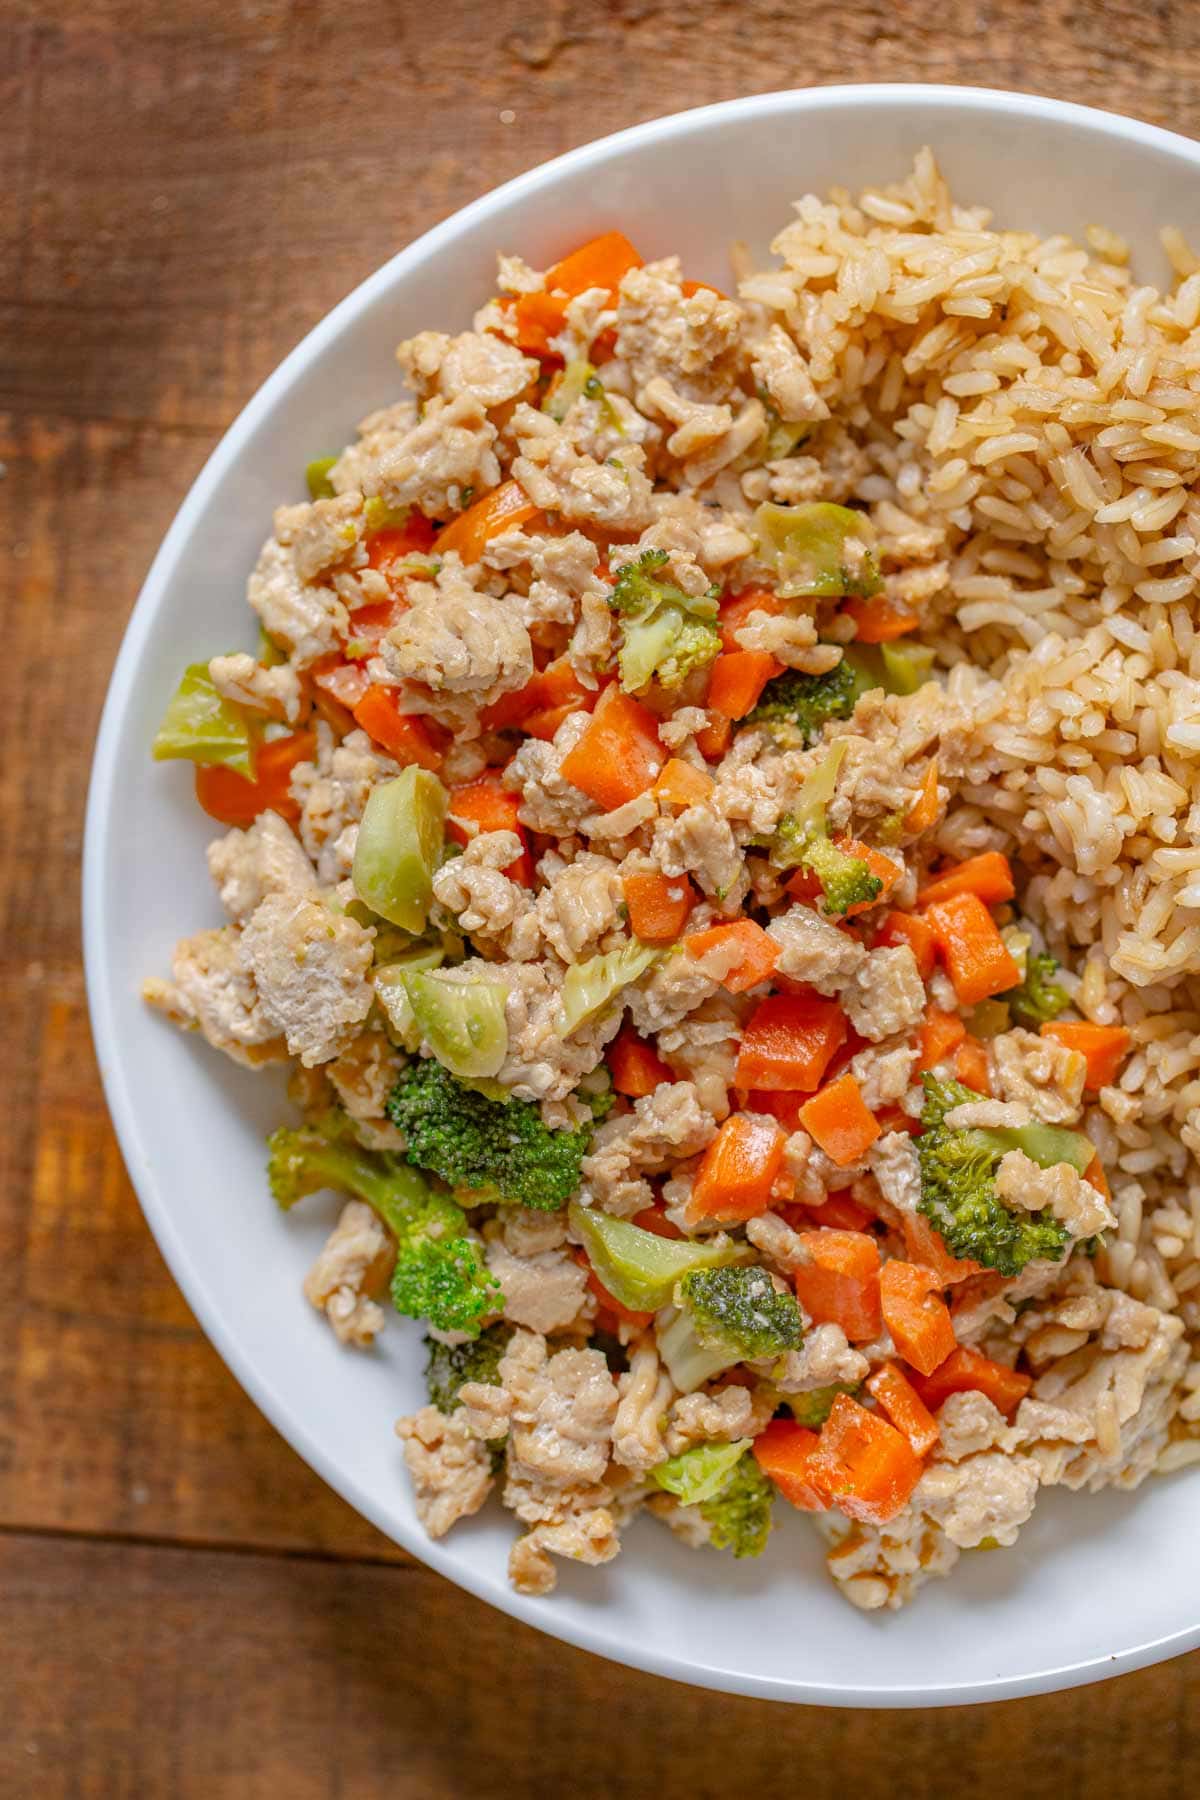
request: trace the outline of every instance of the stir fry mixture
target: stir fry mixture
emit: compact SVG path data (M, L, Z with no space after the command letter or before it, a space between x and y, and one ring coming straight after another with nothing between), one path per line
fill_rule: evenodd
M755 1557L789 1508L811 1515L843 1593L861 1608L897 1607L965 1553L1012 1545L1043 1487L1128 1486L1200 1458L1200 1182L1194 1162L1200 951L1200 667L1193 673L1200 262L1178 241L1174 293L1134 287L1123 245L1101 231L1085 247L1003 231L951 201L928 153L899 187L799 204L765 273L740 265L732 297L607 232L541 272L508 255L469 332L424 331L398 348L409 394L371 415L344 451L309 465L310 500L281 507L248 585L260 646L189 667L167 711L154 754L193 761L198 803L225 828L207 858L227 922L184 939L147 1000L244 1066L289 1061L298 1118L270 1138L267 1182L280 1209L341 1201L304 1293L344 1345L368 1350L391 1311L425 1323L428 1403L397 1425L420 1519L438 1537L495 1493L518 1521L509 1574L524 1593L551 1590L558 1557L605 1564L640 1509L705 1553Z

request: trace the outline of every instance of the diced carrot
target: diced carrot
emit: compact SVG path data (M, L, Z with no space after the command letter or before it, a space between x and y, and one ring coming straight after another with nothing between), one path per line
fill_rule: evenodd
M950 1355L957 1344L948 1306L936 1291L937 1279L931 1270L921 1265L892 1258L885 1263L880 1276L880 1289L883 1320L900 1355L921 1374L929 1375Z
M943 1012L931 1007L917 1034L917 1052L916 1073L932 1069L945 1060L961 1045L966 1036L965 1024L957 1014Z
M709 1220L727 1223L741 1222L764 1212L770 1204L772 1186L781 1166L786 1137L776 1120L746 1113L735 1113L723 1123L699 1163L685 1213L690 1225Z
M442 766L445 738L439 729L423 718L402 713L397 703L397 689L372 685L352 710L354 719L368 735L396 761L402 765L415 764L435 772Z
M545 739L553 736L559 722L571 712L590 709L597 697L596 691L585 688L579 681L568 658L564 655L536 672L523 687L503 696L481 711L480 718L484 730L503 730L518 726L530 735Z
M913 1135L919 1132L920 1128L919 1120L912 1118L899 1104L890 1104L877 1110L876 1116L883 1134L900 1131Z
M443 529L434 541L433 548L439 555L456 550L464 564L477 563L488 541L502 532L533 520L540 510L526 495L516 481L508 480L482 496Z
M674 1079L672 1072L649 1043L627 1023L606 1050L605 1057L615 1091L630 1098L646 1097Z
M545 286L547 291L562 293L572 298L590 289L604 288L614 293L624 275L632 269L642 267L642 259L634 247L620 231L612 230L589 240L546 271Z
M782 672L783 665L768 653L754 650L738 650L719 653L712 665L706 704L732 720L739 720L747 716L756 705L767 682Z
M719 761L728 751L732 737L732 721L724 715L713 712L709 718L709 722L695 733L695 743L707 761Z
M901 1369L893 1362L884 1362L867 1379L866 1387L893 1424L905 1437L916 1455L922 1457L926 1456L940 1437L940 1429L936 1420Z
M1083 1179L1099 1191L1106 1201L1111 1201L1112 1197L1111 1190L1098 1152L1093 1158L1084 1173Z
M711 776L681 759L672 757L665 764L652 789L656 798L669 804L685 807L704 802L711 795L714 784Z
M803 1511L822 1512L829 1508L829 1499L813 1478L810 1467L811 1456L818 1446L818 1433L789 1419L772 1419L753 1442L752 1452L759 1467L791 1504Z
M837 1323L851 1342L867 1342L878 1336L881 1328L879 1253L876 1240L867 1233L823 1229L799 1233L800 1242L813 1260L792 1273L798 1299L816 1323Z
M759 984L770 976L781 952L780 945L769 933L752 920L742 918L731 923L717 926L689 935L684 941L684 948L691 956L699 958L714 950L729 950L735 947L740 951L740 959L721 979L723 986L731 993L742 992Z
M905 1436L878 1414L869 1411L845 1394L838 1394L807 1465L814 1489L828 1493L833 1504L848 1517L865 1523L886 1524L904 1509L922 1473L923 1465Z
M563 331L566 321L566 305L563 297L540 291L518 295L512 308L517 346L528 354L544 357L554 354L551 349L551 340Z
M921 625L921 617L907 608L890 600L884 593L868 597L849 596L843 600L841 610L855 622L857 641L868 644L877 644L891 641L909 633Z
M254 778L248 778L233 770L219 765L197 765L195 772L195 790L198 803L208 815L225 825L246 828L265 810L272 810L292 824L299 818L300 809L290 792L291 774L298 763L312 759L316 749L316 735L308 729L264 742L257 749Z
M820 1205L806 1207L809 1222L815 1227L857 1232L865 1232L869 1226L873 1215L844 1193L830 1193Z
M807 1096L798 1092L737 1089L738 1102L744 1110L765 1113L779 1120L789 1134L799 1128L799 1111Z
M724 650L737 653L743 649L735 634L746 623L754 612L762 612L775 617L785 611L786 603L772 590L760 587L750 587L725 597L720 604L718 623Z
M874 899L853 904L848 907L844 916L849 918L870 910L874 907L885 902L903 874L903 867L890 857L857 839L843 836L835 839L836 846L848 854L866 863L870 874L881 882L881 889Z
M1129 1050L1131 1039L1130 1031L1122 1026L1105 1026L1086 1022L1053 1021L1042 1024L1040 1031L1041 1035L1083 1055L1087 1064L1084 1086L1094 1091L1114 1083L1118 1066Z
M942 869L932 876L918 892L917 903L922 907L967 893L975 895L987 905L997 904L1014 898L1015 888L1009 859L1000 852L990 851Z
M382 573L391 581L394 564L407 558L430 550L435 540L434 528L431 522L413 508L402 526L396 527L385 527L369 535L366 540L367 563L370 567Z
M800 1118L803 1128L838 1167L846 1167L858 1160L881 1134L878 1123L865 1104L857 1080L848 1072L820 1089L801 1109Z
M836 1001L815 995L774 995L760 1002L744 1028L736 1068L736 1084L741 1087L812 1094L818 1088L832 1058L845 1041L848 1021Z
M926 916L960 1002L969 1006L1021 984L1021 971L1008 949L987 907L975 893L963 892L949 899L936 902L927 908Z
M673 943L682 932L696 898L695 891L687 876L668 877L655 870L629 872L622 879L622 889L627 909L630 928L634 936L646 943L657 944Z
M874 938L875 947L895 946L907 943L912 950L922 979L926 981L933 972L936 961L936 948L933 933L926 920L918 915L892 910L885 914Z
M661 1203L657 1203L634 1215L632 1222L640 1228L665 1238L677 1240L682 1238L684 1234L667 1216Z
M990 1096L992 1091L987 1050L983 1041L968 1033L954 1054L954 1070L956 1079L964 1085L979 1093Z
M936 1278L936 1285L940 1288L966 1280L983 1272L983 1266L973 1259L957 1259L950 1254L940 1233L923 1215L905 1210L902 1215L901 1224L909 1261L926 1266Z
M451 790L446 823L447 835L465 846L477 832L510 831L518 837L522 846L521 854L502 872L522 886L533 886L533 870L526 831L519 821L520 796L505 789L494 772Z
M919 790L918 797L904 818L903 825L906 831L914 834L929 830L936 822L939 811L938 776L938 763L935 757L928 765Z
M1006 1415L1010 1415L1032 1387L1032 1377L994 1361L971 1347L959 1345L929 1376L917 1376L913 1383L927 1407L935 1412L950 1394L976 1390L982 1392Z
M654 715L612 683L602 691L585 731L560 763L561 778L580 789L604 811L612 811L650 788L666 762Z
M352 709L363 698L371 684L362 666L357 662L334 661L322 667L314 666L309 671L313 683L345 707Z
M594 337L591 344L591 360L594 366L600 367L615 355L617 334L615 326L607 326Z

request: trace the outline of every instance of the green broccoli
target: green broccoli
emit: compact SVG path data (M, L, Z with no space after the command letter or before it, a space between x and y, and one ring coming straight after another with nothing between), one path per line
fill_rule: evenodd
M1015 1018L1027 1025L1035 1028L1042 1023L1055 1019L1070 1003L1068 993L1054 978L1060 966L1057 960L1051 953L1026 951L1024 976L1021 985L1002 994L997 998L1008 1003Z
M791 1412L796 1423L812 1429L819 1429L825 1422L839 1394L855 1395L862 1383L836 1382L800 1393L783 1395L784 1402Z
M932 1222L955 1257L973 1259L1007 1277L1016 1276L1031 1259L1060 1260L1071 1234L1050 1212L1011 1211L995 1194L995 1176L1003 1155L1018 1148L1044 1168L1066 1161L1082 1173L1094 1153L1091 1143L1080 1134L1034 1121L1028 1127L956 1129L946 1127L945 1114L959 1105L981 1100L984 1096L954 1081L941 1082L927 1072L922 1078L926 1094L921 1136L916 1141L922 1188L918 1209Z
M772 1526L772 1509L776 1489L759 1467L753 1455L747 1452L740 1458L724 1488L713 1498L700 1503L699 1511L710 1527L710 1542L715 1549L729 1549L736 1558L760 1555L764 1549Z
M798 740L807 746L819 736L826 721L850 719L859 698L869 684L844 655L833 669L822 675L808 675L796 670L788 670L768 682L757 705L748 717L748 723L793 728Z
M789 1293L777 1291L767 1272L759 1266L730 1265L695 1269L684 1275L675 1290L679 1314L659 1335L659 1349L663 1360L679 1392L691 1392L722 1371L742 1361L774 1358L799 1347L803 1340L802 1316L796 1299Z
M481 1321L503 1305L502 1291L484 1262L480 1244L468 1234L464 1212L448 1197L432 1190L422 1176L391 1153L369 1152L310 1123L298 1128L282 1127L269 1138L269 1184L276 1200L285 1210L310 1193L326 1187L355 1196L372 1207L396 1239L396 1258L390 1294L398 1313L427 1320L438 1329L478 1335Z
M499 1322L482 1331L478 1338L463 1344L447 1345L432 1337L424 1338L428 1353L425 1371L426 1386L430 1402L445 1415L454 1412L460 1404L459 1391L465 1383L472 1382L499 1385L498 1366L513 1332L512 1326Z
M664 688L678 688L689 674L713 661L721 648L717 624L717 589L692 597L673 584L655 579L655 572L669 561L668 551L652 548L618 569L608 602L621 617L623 639L618 659L621 686L628 692L638 693L654 679Z
M846 739L838 739L802 785L795 807L779 822L772 850L780 866L798 864L811 870L822 888L824 913L843 916L852 906L871 904L882 892L883 881L872 873L866 861L838 847L828 835L825 812L836 791L836 778L847 749Z
M388 1115L406 1136L408 1162L437 1174L471 1205L494 1201L511 1202L542 1210L556 1210L565 1204L580 1183L582 1162L592 1134L586 1125L573 1132L548 1129L535 1102L491 1099L460 1082L434 1059L409 1064L387 1101Z

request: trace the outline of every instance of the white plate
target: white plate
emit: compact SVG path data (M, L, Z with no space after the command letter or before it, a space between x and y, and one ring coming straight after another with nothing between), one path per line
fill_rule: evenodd
M519 251L537 267L598 230L619 224L649 257L679 251L690 276L727 279L726 244L740 236L761 254L800 193L900 177L921 144L932 144L959 198L991 205L1002 223L1077 234L1096 220L1129 238L1149 279L1166 277L1157 226L1200 227L1200 146L1144 125L1039 98L954 88L867 86L767 95L661 119L576 151L475 202L395 257L312 331L260 390L213 453L164 541L135 610L114 673L96 750L87 821L83 921L96 1050L123 1153L152 1230L200 1322L244 1387L298 1452L383 1532L460 1585L539 1628L621 1662L711 1687L823 1704L918 1706L1034 1693L1133 1668L1200 1643L1200 1535L1195 1531L1196 1480L1150 1481L1136 1496L1046 1496L1014 1551L970 1557L903 1615L862 1616L834 1594L812 1528L788 1511L758 1563L687 1551L651 1519L637 1522L617 1562L599 1571L564 1565L557 1594L538 1601L513 1595L504 1574L514 1523L496 1504L433 1545L417 1525L392 1421L423 1399L418 1329L390 1321L377 1354L345 1352L300 1294L300 1282L328 1227L333 1207L315 1199L284 1220L265 1192L263 1138L283 1107L278 1077L245 1073L144 1010L137 993L144 975L166 970L173 940L219 917L202 856L212 828L193 805L188 771L151 764L149 742L183 663L252 640L244 583L277 502L301 497L304 462L345 442L358 418L397 395L394 344L422 327L463 328L491 287L497 251Z

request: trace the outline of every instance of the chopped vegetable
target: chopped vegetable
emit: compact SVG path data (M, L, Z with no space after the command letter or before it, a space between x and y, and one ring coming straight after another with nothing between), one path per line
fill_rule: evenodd
M622 891L626 906L630 930L638 939L651 944L672 944L681 934L697 897L688 876L668 877L653 869L629 871L622 878Z
M254 776L256 737L250 721L243 709L221 696L212 682L206 663L188 665L168 706L152 745L154 760L184 759L199 765L224 767L248 780Z
M830 915L841 915L873 904L883 891L883 878L874 873L865 858L838 846L828 837L825 814L836 790L837 776L848 748L845 739L838 739L802 784L794 807L781 821L775 836L775 855L780 864L798 863L817 878L823 897L823 910ZM899 877L894 865L889 864L895 878Z
M878 1336L881 1328L880 1263L877 1241L866 1233L823 1229L799 1234L800 1240L811 1261L792 1273L798 1299L815 1323L839 1324L850 1342L868 1342Z
M961 863L945 867L930 878L918 894L918 905L923 907L965 894L973 894L988 906L1013 899L1015 888L1011 867L1007 857L998 852L992 851L975 856Z
M494 1386L499 1385L499 1363L513 1334L513 1328L506 1323L498 1322L482 1331L478 1337L465 1343L447 1344L429 1336L425 1340L427 1355L425 1381L430 1403L447 1416L461 1405L460 1390L468 1381Z
M736 1113L724 1121L699 1163L685 1213L690 1224L711 1221L726 1223L741 1222L764 1212L770 1203L772 1187L781 1167L786 1137L776 1120L752 1113Z
M612 951L569 966L563 982L557 1029L563 1039L605 1010L622 990L640 978L662 953L650 946L634 942Z
M508 983L487 976L488 963L466 963L452 971L436 970L409 973L404 976L405 991L423 1039L437 1059L450 1073L468 1080L494 1077L503 1065L509 1047L505 1012Z
M959 1346L928 1376L914 1378L913 1383L925 1405L933 1413L951 1394L970 1391L981 1391L1008 1417L1032 1387L1032 1377L996 1362L970 1346Z
M817 1089L832 1058L845 1042L848 1028L846 1018L836 1001L812 994L774 995L761 1002L747 1021L739 1050L735 1079L739 1088L810 1093Z
M767 684L781 673L782 665L769 653L752 650L740 650L732 652L726 651L717 656L713 664L706 703L732 720L741 720L754 711Z
M521 854L502 871L510 879L525 887L533 887L534 871L527 832L519 819L521 797L504 788L501 778L494 770L450 791L445 826L447 836L465 846L476 834L506 830L512 832L521 842Z
M966 1028L959 1014L943 1012L931 1006L917 1034L917 1052L916 1073L931 1070L951 1056L966 1037Z
M352 710L356 723L394 760L402 765L415 764L434 773L442 766L444 739L439 729L421 717L404 713L400 710L398 689L373 684Z
M589 384L595 377L595 370L587 360L572 360L566 364L564 369L551 384L541 410L560 424L565 419L572 406L584 396Z
M736 1558L759 1555L765 1547L772 1525L773 1488L761 1472L753 1456L743 1455L736 1464L726 1484L719 1493L699 1504L700 1514L709 1527L709 1542L715 1549L729 1549Z
M1043 1024L1040 1029L1041 1035L1083 1055L1086 1063L1085 1087L1092 1091L1111 1085L1115 1080L1118 1066L1128 1052L1131 1042L1130 1030L1122 1026L1107 1026L1075 1021L1058 1021Z
M977 1038L968 1034L954 1053L953 1063L955 1078L965 1086L985 1095L991 1095L990 1067L986 1046Z
M963 892L953 897L928 905L925 914L960 1002L968 1006L1005 991L1020 982L1020 971L984 903L973 892Z
M936 944L932 930L927 921L919 915L892 910L884 915L876 933L874 941L876 947L892 946L906 944L912 949L922 980L927 982L936 965Z
M613 810L646 791L659 775L666 759L653 715L613 683L602 691L584 733L560 763L561 778L577 787L603 811Z
M901 1223L908 1259L929 1268L937 1279L937 1287L942 1288L968 1279L983 1272L983 1265L971 1258L958 1259L950 1254L941 1233L918 1212L906 1211L902 1214Z
M431 545L436 554L445 555L451 551L456 551L465 565L478 562L488 541L501 533L529 523L539 516L540 509L529 499L516 481L510 479L477 499L439 533Z
M372 970L372 982L376 999L385 1012L389 1035L404 1049L415 1055L420 1046L422 1034L408 998L405 980L407 975L438 968L444 960L444 950L439 946L419 943L400 956L379 964Z
M435 775L417 766L408 766L394 779L377 784L369 793L356 840L352 879L357 895L373 912L417 936L425 929L433 896L432 878L442 853L447 793Z
M730 746L732 735L732 722L714 710L709 713L709 723L699 729L695 735L695 744L707 761L718 761L725 756Z
M391 1294L396 1310L407 1316L428 1319L436 1329L477 1337L482 1320L504 1304L500 1288L484 1262L480 1242L468 1235L464 1214L452 1200L431 1190L422 1176L391 1153L368 1152L341 1136L335 1123L333 1135L312 1124L297 1128L282 1127L269 1138L269 1179L272 1195L285 1210L307 1194L327 1188L355 1196L370 1205L397 1240Z
M228 826L247 828L263 811L272 810L292 824L298 819L300 809L291 792L292 775L297 765L312 759L316 751L316 737L312 731L306 730L262 742L257 751L254 780L248 780L231 767L197 766L195 773L195 790L198 803L209 816Z
M622 642L618 658L621 686L629 693L641 692L653 680L666 689L678 688L690 673L712 662L720 650L715 592L696 597L687 594L673 584L657 579L654 573L669 562L668 551L651 548L618 569L609 602L621 620Z
M721 979L726 990L732 993L742 992L768 979L775 967L781 952L779 942L754 921L744 918L691 934L683 941L683 948L691 956L700 958L715 950L727 951L735 947L740 953L739 960Z
M330 455L311 460L306 466L305 478L311 501L335 497L335 490L329 478L330 472L339 459L337 455Z
M930 1452L940 1438L940 1429L936 1420L903 1371L893 1362L885 1362L875 1369L866 1382L867 1389L895 1427L904 1435L916 1455L923 1458Z
M672 757L665 765L653 785L652 791L658 800L684 808L703 803L711 796L714 784L711 775L680 759Z
M800 1121L805 1131L838 1167L846 1167L858 1161L880 1135L880 1126L864 1103L859 1085L852 1074L846 1072L816 1093L800 1110Z
M1026 950L1021 984L1000 996L1008 1005L1014 1018L1028 1027L1036 1028L1055 1019L1071 1003L1066 990L1054 979L1059 967L1057 959L1049 953Z
M893 601L883 593L871 598L848 597L840 610L855 623L858 642L871 645L883 645L918 628L921 623L920 615L903 605Z
M605 288L613 298L623 276L631 270L642 266L642 259L628 239L620 231L612 230L588 241L547 270L544 279L547 292L564 294L572 298L590 289Z
M803 1511L822 1512L828 1510L831 1502L812 1467L812 1457L818 1443L817 1433L801 1424L776 1417L753 1442L753 1456L760 1470L792 1505Z
M938 784L938 764L935 757L928 765L916 800L903 818L903 827L906 832L916 835L931 829L937 820L940 808Z
M809 1465L813 1486L828 1493L832 1502L848 1517L865 1523L886 1524L904 1508L921 1476L923 1465L904 1436L880 1417L846 1396L838 1397L823 1428Z
M645 1097L674 1079L671 1069L659 1057L653 1048L626 1023L608 1048L606 1060L616 1092L631 1098Z
M930 646L892 641L881 641L880 652L885 678L885 684L890 692L906 695L915 692L931 678L935 653ZM927 827L908 827L915 830ZM859 642L864 642L860 632Z
M493 1100L459 1081L437 1061L423 1060L408 1066L386 1102L388 1116L404 1134L408 1161L439 1176L471 1205L497 1200L546 1211L561 1208L579 1185L581 1163L592 1134L587 1124L576 1131L551 1130L544 1123L536 1102Z
M720 603L718 623L723 649L735 653L743 648L736 635L757 611L772 616L778 616L788 610L786 602L771 589L763 587L751 587L723 596Z
M832 670L822 675L808 675L796 670L788 670L768 681L758 702L749 715L751 722L792 728L802 744L812 743L820 734L827 721L849 719L865 688L861 675L844 656Z
M659 1333L659 1353L679 1393L690 1393L720 1372L742 1361L772 1359L800 1346L804 1337L800 1309L791 1295L777 1291L767 1271L759 1266L728 1265L718 1268L698 1269L682 1277L676 1292L679 1316Z
M812 596L875 595L882 589L871 523L865 514L826 501L785 506L767 502L757 507L750 530L762 561L775 573L780 597Z
M703 1443L668 1459L651 1471L651 1477L657 1486L677 1496L686 1505L696 1505L713 1498L726 1486L734 1468L750 1445L751 1439L742 1439L727 1443Z
M572 1234L579 1239L604 1287L625 1307L654 1312L670 1303L678 1283L693 1271L717 1268L740 1253L728 1238L695 1241L684 1238L669 1238L631 1222L585 1206L576 1200L571 1202L569 1217Z
M937 1277L926 1267L894 1258L884 1264L880 1277L880 1290L883 1321L900 1355L921 1374L928 1375L957 1347L949 1309L937 1291Z
M860 1383L835 1382L806 1392L785 1395L784 1400L796 1423L815 1431L824 1423L837 1396L843 1393L853 1395L859 1391Z

